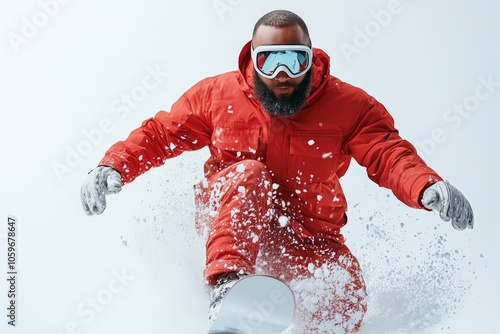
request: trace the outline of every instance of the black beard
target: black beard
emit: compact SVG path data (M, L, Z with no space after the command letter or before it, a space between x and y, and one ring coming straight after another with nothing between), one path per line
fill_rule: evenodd
M276 98L274 94L265 84L256 72L254 71L254 88L257 99L259 100L263 109L269 114L280 117L288 117L293 115L299 111L304 107L309 91L311 82L312 72L313 71L309 70L302 81L288 98L280 100Z

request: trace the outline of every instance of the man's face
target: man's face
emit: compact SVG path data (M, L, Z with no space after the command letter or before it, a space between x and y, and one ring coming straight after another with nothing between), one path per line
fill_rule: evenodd
M291 78L283 71L279 72L275 78L271 79L265 77L261 75L255 70L254 74L255 92L263 107L268 113L279 116L289 116L295 113L301 109L305 103L310 85L311 75L310 69L307 73L296 78ZM304 45L309 46L310 42L307 36L303 32L299 25L295 25L282 28L261 25L255 33L252 42L254 48L263 45Z

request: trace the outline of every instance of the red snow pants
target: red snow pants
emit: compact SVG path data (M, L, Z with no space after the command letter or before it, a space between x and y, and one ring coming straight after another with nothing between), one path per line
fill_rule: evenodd
M296 320L294 325L296 333L354 333L358 331L366 310L366 290L359 263L347 247L333 240L313 237L301 238L289 227L280 225L273 209L273 186L271 176L262 163L252 160L244 160L219 172L196 189L197 227L207 235L205 276L209 285L213 285L220 274L233 271L241 271L251 274L255 273L271 275L287 282L294 291L297 302Z

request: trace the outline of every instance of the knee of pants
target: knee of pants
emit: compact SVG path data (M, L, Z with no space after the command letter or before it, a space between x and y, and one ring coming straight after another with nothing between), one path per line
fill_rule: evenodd
M208 202L209 196L214 195L213 192L219 190L224 185L228 184L251 183L256 186L269 187L272 181L272 179L265 165L257 160L243 160L221 170L217 173L201 181L195 185L195 200L203 202Z
M271 200L272 178L264 164L256 160L244 160L225 168L213 175L195 185L195 203L196 211L195 215L196 225L198 229L205 228L217 214L221 205L221 199L231 193L238 194L243 192L250 193L258 193L260 198L266 201L262 204L271 205Z
M222 170L221 172L217 173L213 179L217 180L221 178L236 178L236 180L244 180L248 182L256 181L258 185L267 187L267 184L271 182L271 177L266 167L263 163L256 160L243 160Z

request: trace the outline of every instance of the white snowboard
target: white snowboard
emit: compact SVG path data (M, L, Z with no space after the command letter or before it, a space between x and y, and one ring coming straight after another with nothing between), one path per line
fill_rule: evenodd
M207 334L280 334L291 325L294 316L295 308L295 300L292 292L288 285L278 279L269 276L257 275L250 275L239 280L227 293L222 302L221 308L215 321Z

